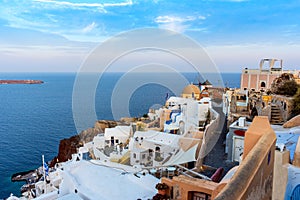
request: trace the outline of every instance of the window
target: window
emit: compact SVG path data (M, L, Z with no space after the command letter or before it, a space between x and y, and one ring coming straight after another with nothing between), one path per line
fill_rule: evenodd
M192 192L188 192L188 200L211 200L211 195L201 192L197 192L191 191Z
M135 160L136 158L136 154L134 152L133 157Z
M151 149L147 150L149 151L149 156L153 156L153 150Z
M114 146L114 137L112 135L111 140L111 146Z
M163 156L162 152L161 154L160 151L160 147L156 147L155 150L155 156L154 160L158 162L161 162L163 159L162 155Z
M265 82L261 82L261 87L266 87L266 83Z

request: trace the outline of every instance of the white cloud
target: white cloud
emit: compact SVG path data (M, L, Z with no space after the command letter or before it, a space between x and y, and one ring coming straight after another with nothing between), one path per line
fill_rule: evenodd
M213 2L246 2L250 0L208 0L206 1Z
M132 0L128 0L123 2L113 3L78 3L66 1L47 0L34 0L35 2L46 3L50 3L59 6L66 6L75 8L86 7L95 7L100 8L104 10L105 7L124 6L129 6L133 4Z
M165 15L167 16L159 16L155 18L155 21L159 26L161 28L167 29L182 33L183 31L184 33L186 29L190 27L190 23L189 25L188 22L192 22L198 20L204 20L207 18L204 16L188 16L184 17L172 16Z
M203 20L207 19L206 18L205 16L198 16L198 19Z
M89 33L90 32L96 28L97 28L98 25L94 22L92 22L92 23L88 25L84 28L82 30L83 33Z
M181 33L185 32L185 30L190 26L186 25L185 25L181 23L167 23L165 24L161 24L159 27L163 29L173 30L173 31Z
M109 7L124 6L129 6L133 5L133 4L132 0L128 0L128 1L117 3L104 3L103 6L105 7Z
M181 23L190 21L194 21L196 18L192 16L188 16L184 18L180 17L170 16L158 16L155 20L156 23L162 23L160 24L167 23L172 23L176 22Z
M209 30L208 29L203 27L204 28L189 28L188 31L199 32L209 32Z
M64 1L47 0L34 0L35 2L50 3L58 5L60 5L74 7L103 7L103 4L97 3L76 3Z

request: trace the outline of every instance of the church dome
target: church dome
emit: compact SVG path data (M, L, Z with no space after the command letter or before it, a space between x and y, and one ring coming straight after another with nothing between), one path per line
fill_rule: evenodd
M200 94L201 93L199 87L195 86L197 85L189 84L191 85L186 86L183 90L182 94Z

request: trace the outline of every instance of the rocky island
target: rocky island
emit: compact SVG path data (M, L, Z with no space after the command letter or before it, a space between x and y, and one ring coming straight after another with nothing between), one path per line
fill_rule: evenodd
M45 83L41 80L0 80L0 84L40 84Z

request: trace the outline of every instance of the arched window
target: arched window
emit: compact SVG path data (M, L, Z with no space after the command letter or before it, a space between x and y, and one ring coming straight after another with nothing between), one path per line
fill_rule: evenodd
M266 83L265 82L261 82L261 87L266 87Z

